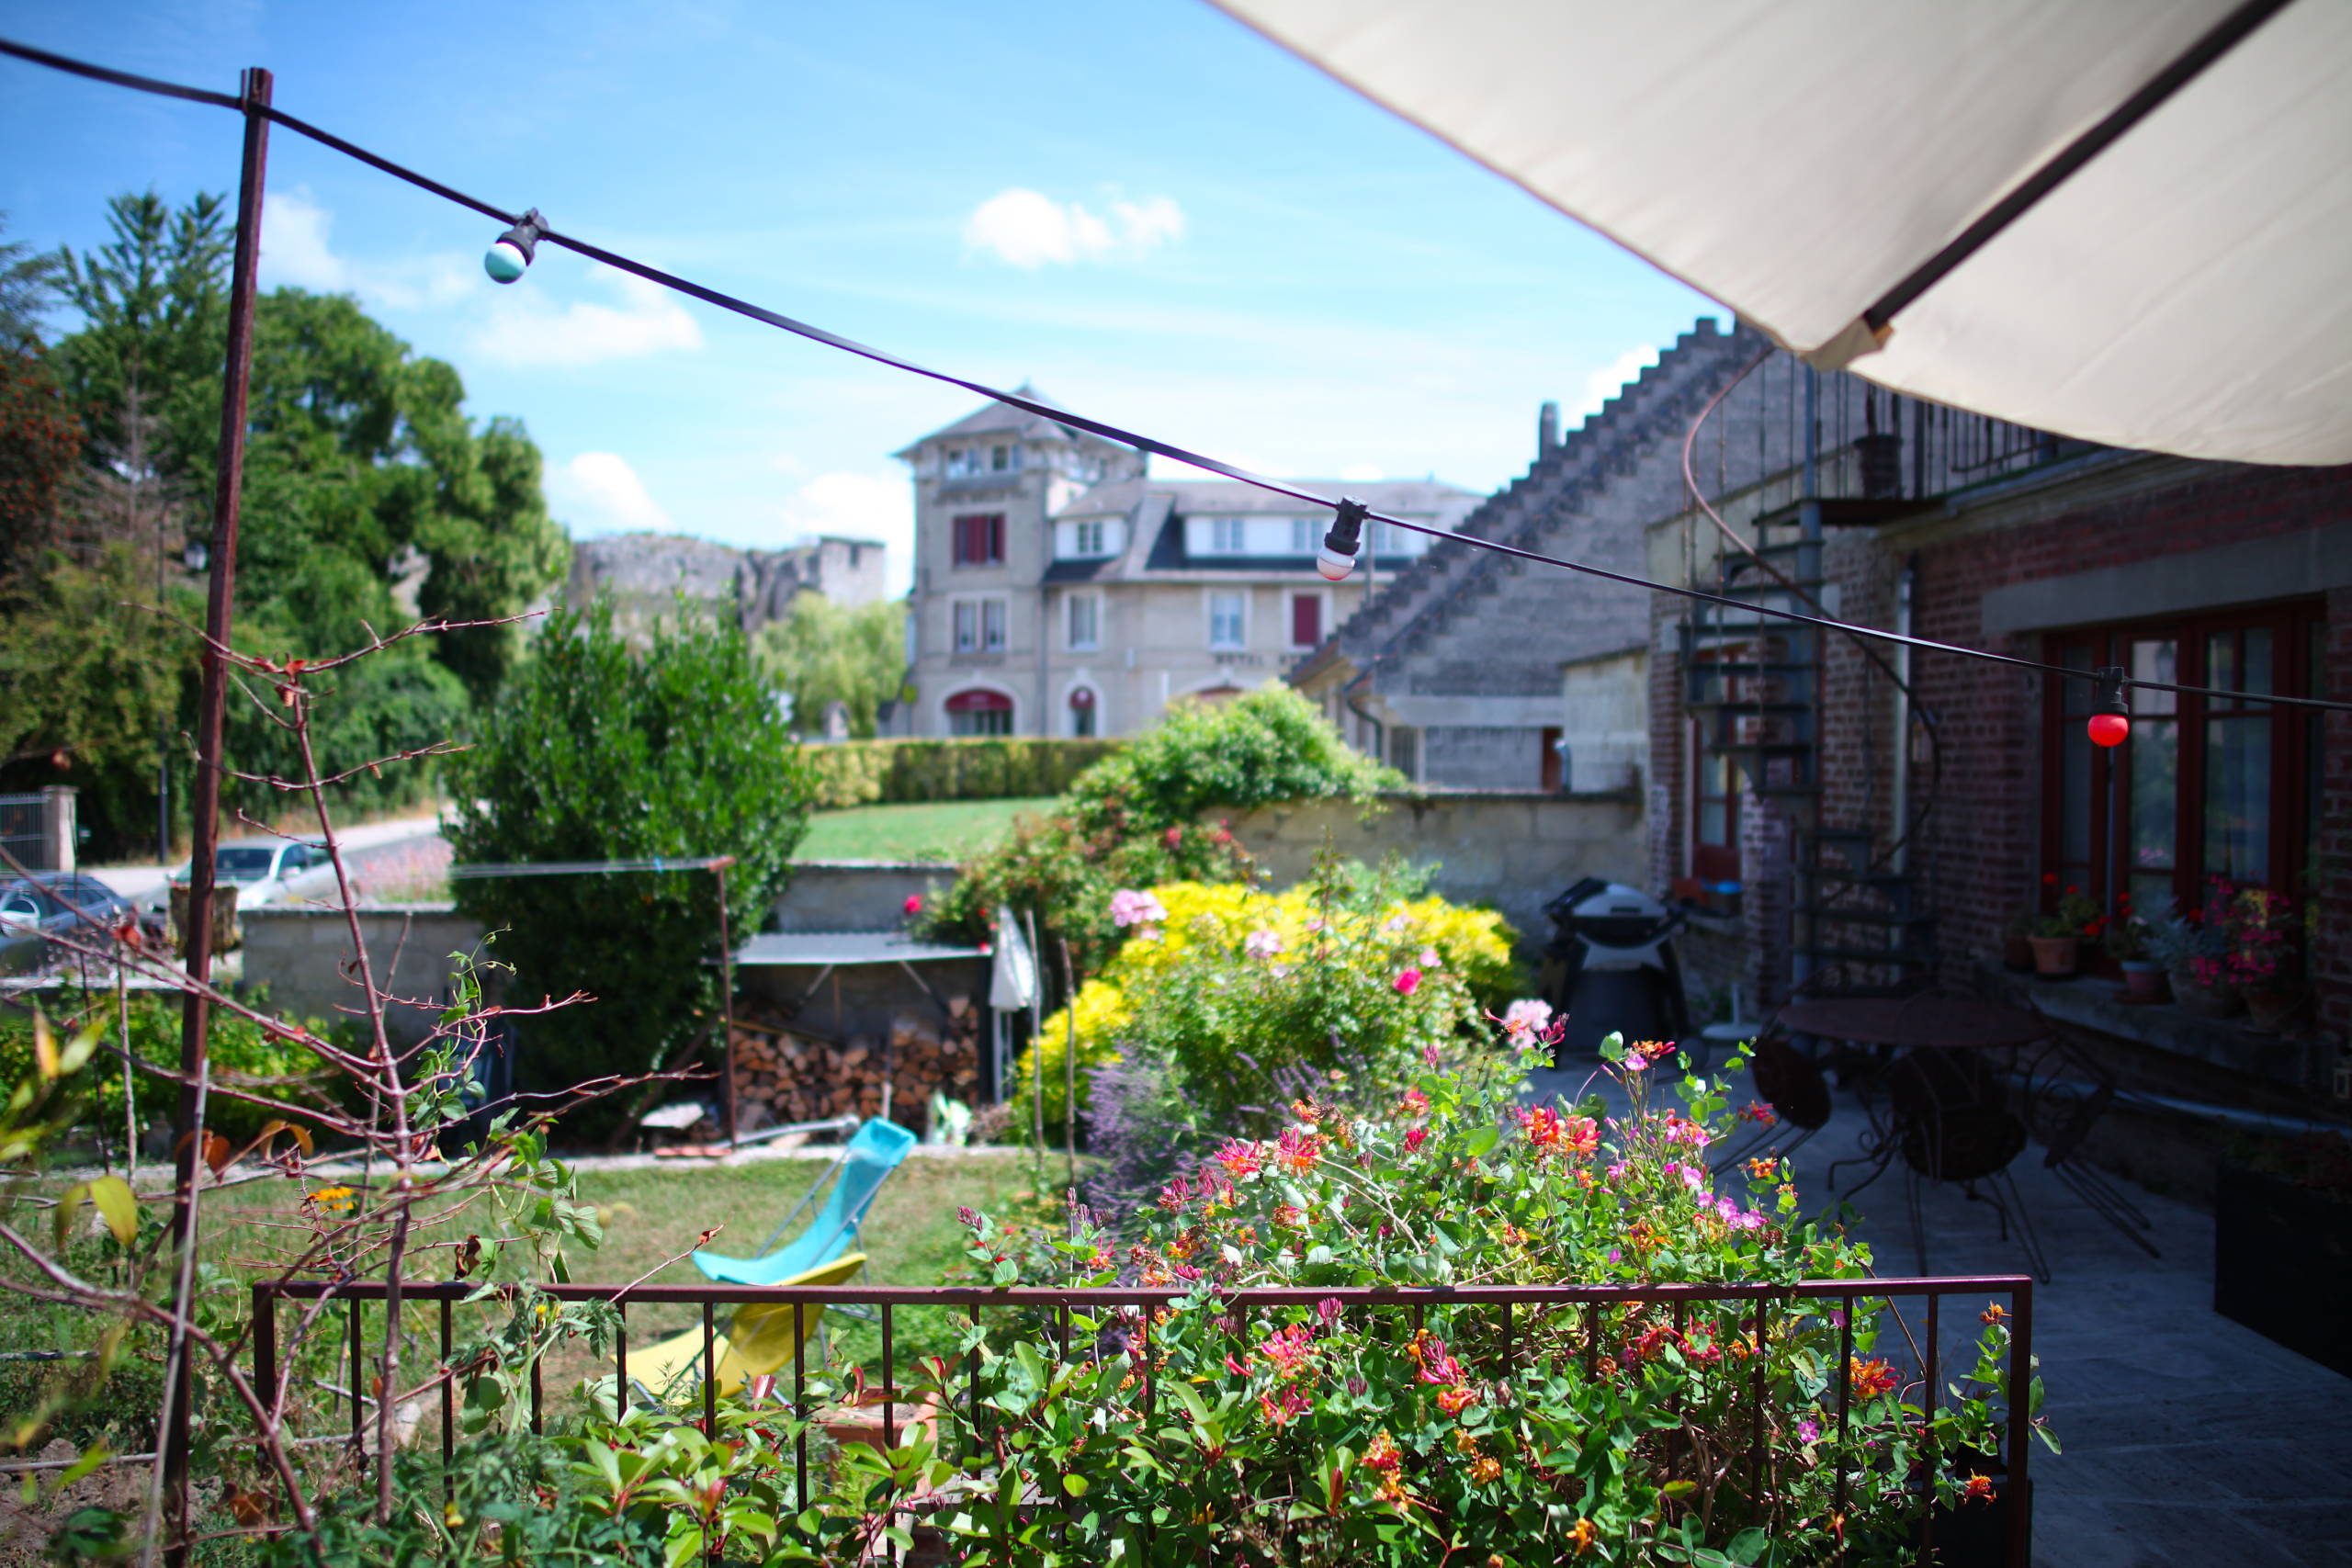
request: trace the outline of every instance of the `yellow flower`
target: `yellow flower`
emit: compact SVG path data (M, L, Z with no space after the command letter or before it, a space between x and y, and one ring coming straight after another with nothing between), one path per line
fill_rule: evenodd
M347 1213L356 1206L356 1192L349 1186L333 1186L317 1190L308 1195L308 1202L313 1207L322 1212Z
M1570 1542L1574 1545L1577 1554L1580 1556L1590 1549L1597 1538L1597 1529L1589 1517L1580 1517L1568 1532Z

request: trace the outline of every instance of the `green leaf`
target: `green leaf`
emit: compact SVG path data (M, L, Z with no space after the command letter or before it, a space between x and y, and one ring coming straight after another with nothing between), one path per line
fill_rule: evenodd
M88 1184L89 1200L96 1205L118 1243L126 1247L131 1246L138 1235L139 1200L126 1181L119 1176L105 1175Z
M53 1213L54 1247L62 1253L65 1248L74 1216L89 1194L89 1183L81 1183L68 1189L60 1198Z
M1766 1530L1751 1528L1735 1536L1725 1546L1724 1552L1733 1562L1742 1564L1753 1564L1770 1542Z
M1464 1152L1468 1158L1479 1158L1490 1152L1499 1143L1500 1130L1492 1124L1477 1128L1464 1142Z
M1091 1483L1084 1475L1069 1472L1061 1477L1061 1484L1066 1494L1073 1498L1083 1496L1090 1488Z

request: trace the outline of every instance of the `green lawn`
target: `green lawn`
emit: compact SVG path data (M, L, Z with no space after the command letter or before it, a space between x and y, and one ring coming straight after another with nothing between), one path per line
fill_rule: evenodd
M686 1257L703 1229L723 1226L711 1249L735 1255L756 1254L766 1236L830 1167L830 1159L775 1159L740 1167L690 1166L581 1171L580 1194L598 1207L605 1239L597 1250L568 1249L571 1278L579 1283L701 1283L704 1278ZM955 1216L962 1205L1026 1221L1038 1213L1033 1164L1025 1155L1008 1150L965 1156L913 1155L888 1179L865 1222L860 1248L869 1258L859 1283L934 1285L963 1257L963 1232ZM204 1252L238 1280L285 1246L299 1244L307 1228L290 1210L300 1199L293 1185L270 1179L214 1193L206 1201ZM80 1442L106 1436L122 1446L146 1441L158 1383L146 1360L133 1356L119 1368L106 1393L62 1416L52 1430ZM14 1348L79 1348L94 1342L97 1325L85 1315L0 1291L0 1342ZM894 1359L903 1371L914 1357L953 1354L958 1328L944 1309L905 1309L894 1314ZM856 1362L879 1374L879 1325L830 1314L808 1364ZM0 1410L28 1414L52 1382L79 1372L53 1364L0 1365ZM572 1389L596 1370L583 1343L551 1351L547 1372L550 1413L571 1414ZM696 1307L631 1310L629 1341L639 1348L700 1322ZM418 1247L453 1242L483 1223L485 1210L416 1232ZM449 1253L423 1250L419 1276L446 1279ZM96 1243L81 1240L72 1262L104 1273ZM308 1381L343 1376L313 1349ZM21 1259L0 1258L0 1274L27 1279ZM1058 1191L1060 1166L1048 1164L1046 1191ZM0 1199L0 1218L23 1224L11 1203ZM431 1313L418 1312L416 1330L429 1334ZM371 1337L380 1320L373 1306L364 1313Z
M1039 815L1053 806L1053 797L1018 797L1005 799L874 806L815 813L796 858L804 861L847 860L918 860L959 861L994 842L1021 814Z

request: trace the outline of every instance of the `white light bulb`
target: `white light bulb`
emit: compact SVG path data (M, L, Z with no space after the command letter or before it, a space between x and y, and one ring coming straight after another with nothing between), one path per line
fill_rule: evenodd
M502 284L510 284L523 277L529 260L518 246L503 238L490 248L484 257L484 269L492 279Z
M1334 582L1343 581L1351 575L1355 560L1353 555L1341 553L1327 546L1317 554L1317 570L1323 578Z

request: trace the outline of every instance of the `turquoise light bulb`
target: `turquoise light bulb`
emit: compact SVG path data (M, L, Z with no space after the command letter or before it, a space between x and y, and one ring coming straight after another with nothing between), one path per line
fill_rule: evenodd
M511 284L523 276L529 261L518 247L503 238L487 251L484 257L484 269L492 279L502 284Z

